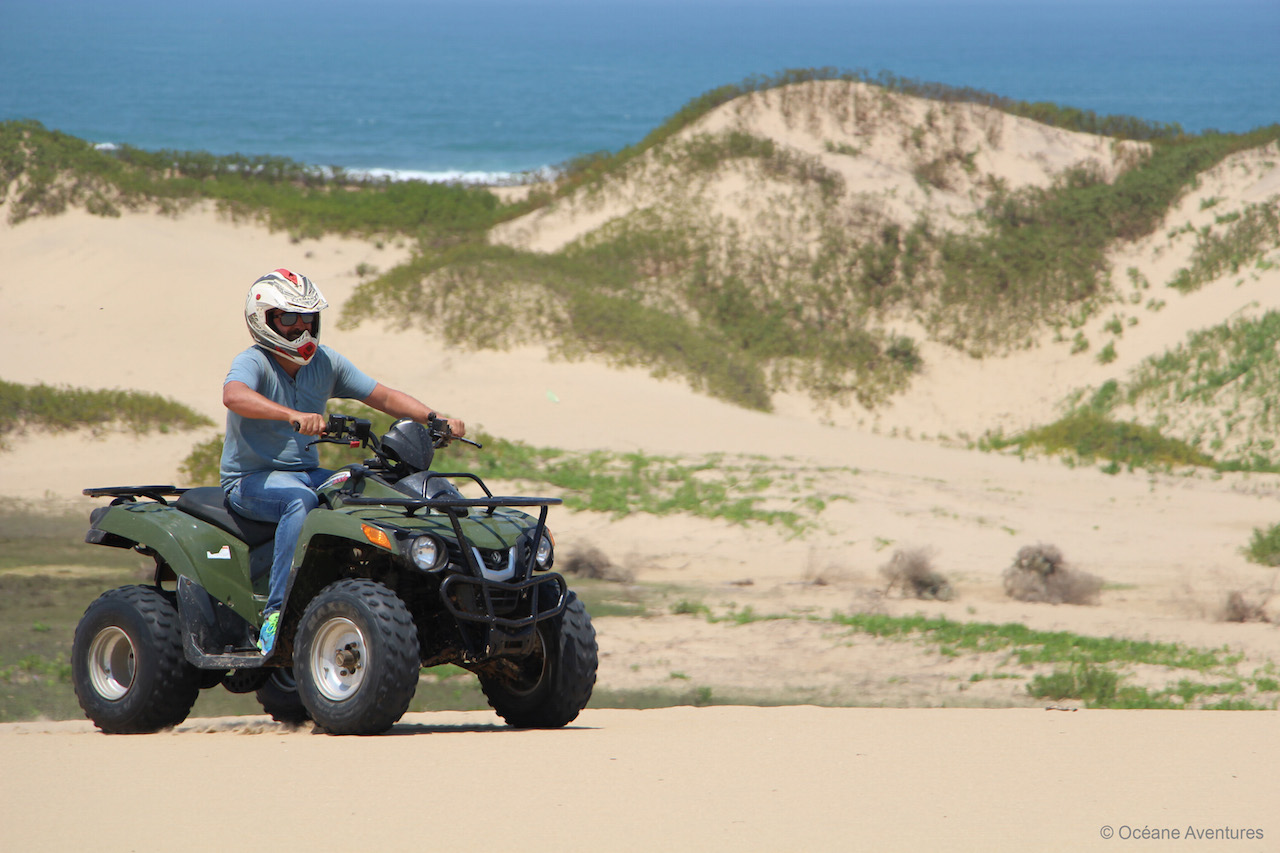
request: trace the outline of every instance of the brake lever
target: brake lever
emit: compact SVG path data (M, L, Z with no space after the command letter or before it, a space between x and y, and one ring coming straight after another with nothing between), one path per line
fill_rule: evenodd
M460 441L480 449L484 448L482 444L467 438L454 435L447 419L442 418L433 413L428 416L427 425L433 437L433 443L440 441L437 447L442 448L455 441ZM437 422L443 426L436 427Z
M320 443L331 443L343 445L353 448L358 448L362 446L361 440L353 439L348 439L327 437L323 436L308 443L305 447L308 449Z

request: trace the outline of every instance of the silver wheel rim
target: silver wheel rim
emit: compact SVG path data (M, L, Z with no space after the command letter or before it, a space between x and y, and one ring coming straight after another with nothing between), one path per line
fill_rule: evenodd
M354 622L345 618L336 618L325 622L319 631L312 646L309 663L318 690L326 699L336 702L347 700L358 693L364 679L367 663L367 643L364 634Z
M96 693L113 702L122 698L129 692L134 680L136 669L136 659L134 646L128 634L117 626L106 627L96 635L89 649L88 662L90 678Z

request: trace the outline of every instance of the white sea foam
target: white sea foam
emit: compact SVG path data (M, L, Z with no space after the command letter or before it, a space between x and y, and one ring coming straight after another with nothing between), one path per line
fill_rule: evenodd
M544 181L552 179L557 175L557 171L549 166L525 172L499 171L471 171L457 170L429 171L377 168L344 170L346 175L359 179L366 179L394 181L419 181L437 183L451 183L494 186L517 185L537 181ZM332 170L325 169L326 174L332 175Z
M391 182L412 181L487 186L510 186L552 180L560 174L552 167L548 166L538 169L520 172L510 171L447 170L432 171L424 170L378 168L358 169L340 169L345 176L359 180L387 181ZM113 142L92 143L96 150L108 152L119 151L121 146ZM326 178L333 178L336 169L328 166L307 167Z

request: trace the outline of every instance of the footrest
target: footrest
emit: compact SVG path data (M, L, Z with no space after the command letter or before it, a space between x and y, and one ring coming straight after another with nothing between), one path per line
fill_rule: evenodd
M188 633L185 644L185 655L188 661L202 670L227 669L225 670L258 668L269 662L279 647L269 656L264 656L255 648L215 654L207 654L197 647L192 636Z

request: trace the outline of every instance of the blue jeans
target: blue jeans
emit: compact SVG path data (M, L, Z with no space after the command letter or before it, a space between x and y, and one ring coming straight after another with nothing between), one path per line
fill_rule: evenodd
M334 472L318 468L307 471L274 471L249 474L236 481L228 492L228 503L237 513L253 520L279 523L275 535L268 596L263 615L279 611L283 607L286 589L294 554L306 515L318 505L319 499L315 490Z

